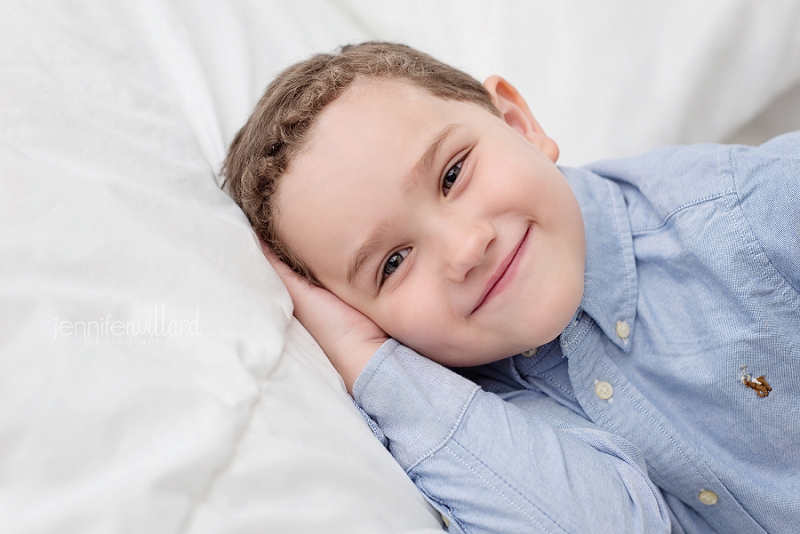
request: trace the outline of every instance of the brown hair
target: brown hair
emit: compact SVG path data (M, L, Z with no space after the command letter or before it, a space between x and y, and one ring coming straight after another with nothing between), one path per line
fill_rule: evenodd
M279 179L288 169L293 159L305 145L311 128L322 111L356 81L365 81L378 78L405 81L442 99L473 102L485 108L493 114L500 115L483 85L469 75L405 45L381 42L366 42L361 44L343 46L336 54L319 54L288 67L270 83L247 122L235 136L224 162L222 171L225 178L223 186L245 213L258 236L286 263L296 272L310 281L319 284L312 272L286 245L279 235L273 205Z

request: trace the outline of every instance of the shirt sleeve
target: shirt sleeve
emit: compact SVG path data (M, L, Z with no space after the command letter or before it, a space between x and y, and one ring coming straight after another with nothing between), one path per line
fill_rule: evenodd
M355 401L380 428L391 453L433 506L442 514L451 532L486 533L542 532L565 533L604 532L627 533L670 532L669 512L657 487L649 480L641 453L627 441L602 430L540 392L527 390L511 391L500 396L482 390L476 384L422 356L391 339L376 352L355 383L353 390Z
M761 248L774 267L795 291L800 292L800 131L781 135L758 147L735 147L730 150L730 161L722 163L730 166L742 210Z

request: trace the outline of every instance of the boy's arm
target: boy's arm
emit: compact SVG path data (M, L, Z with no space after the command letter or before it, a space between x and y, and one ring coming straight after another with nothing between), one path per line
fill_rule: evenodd
M653 533L670 531L669 513L659 491L649 479L641 453L625 440L602 430L540 392L526 390L509 393L502 398L484 391L468 380L390 339L371 359L353 387L354 398L387 437L389 450L432 504L449 520L451 532L590 532Z
M374 323L327 291L303 282L265 249L268 258L286 284L295 305L295 314L324 350L360 406L378 424L388 440L389 450L430 502L450 524L450 532L546 532L573 533L593 532L646 533L670 532L670 519L659 491L648 478L640 452L624 440L599 429L543 394L531 391L509 393L506 400L481 390L477 385L388 338Z

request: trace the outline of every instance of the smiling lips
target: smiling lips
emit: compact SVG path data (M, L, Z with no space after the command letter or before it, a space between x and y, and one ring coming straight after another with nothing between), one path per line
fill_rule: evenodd
M530 226L529 226L520 242L514 250L500 263L488 282L481 298L472 313L476 311L492 298L503 290L510 282L518 270L520 261L530 232Z

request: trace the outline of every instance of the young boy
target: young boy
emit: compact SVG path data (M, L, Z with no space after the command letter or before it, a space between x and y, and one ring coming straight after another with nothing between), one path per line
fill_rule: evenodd
M581 169L557 168L558 146L544 133L516 89L497 75L483 83L408 47L369 42L293 65L272 83L231 146L224 169L229 190L249 218L294 300L295 313L324 349L381 440L454 532L588 532L785 533L800 529L800 133L785 135L757 148L706 145L663 149L638 158L600 162Z

